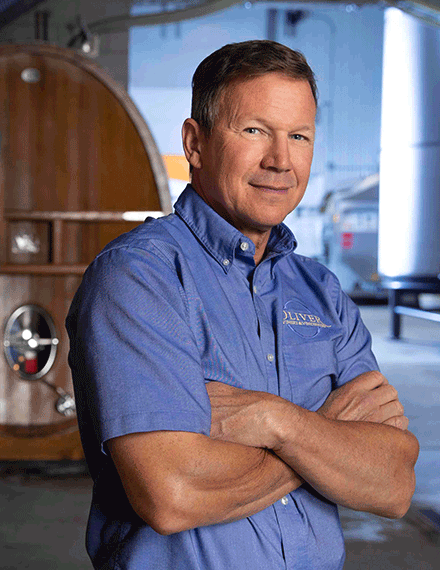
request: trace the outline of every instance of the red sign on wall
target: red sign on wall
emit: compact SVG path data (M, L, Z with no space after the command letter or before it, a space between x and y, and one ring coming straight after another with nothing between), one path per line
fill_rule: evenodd
M353 241L354 235L352 232L343 232L341 235L341 243L342 249L352 249L353 245Z

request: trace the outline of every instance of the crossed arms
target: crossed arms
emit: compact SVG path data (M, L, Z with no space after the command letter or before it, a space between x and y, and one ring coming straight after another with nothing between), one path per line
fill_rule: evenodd
M408 511L415 484L414 467L418 453L418 441L407 429L408 423L396 391L379 372L373 371L362 374L331 393L322 407L316 412L311 412L272 394L239 389L214 381L207 385L212 407L211 437L196 433L173 431L162 431L129 434L109 440L107 444L132 507L141 518L160 534L169 534L196 527L240 519L264 509L298 487L305 481L325 497L341 505L397 519Z

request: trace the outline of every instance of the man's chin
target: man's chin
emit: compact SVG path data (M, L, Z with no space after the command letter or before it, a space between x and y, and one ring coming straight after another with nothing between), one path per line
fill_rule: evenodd
M282 222L284 218L278 218L271 220L265 220L260 222L255 220L250 221L250 223L237 228L245 235L251 233L257 235L263 236L266 234L270 234L271 230Z

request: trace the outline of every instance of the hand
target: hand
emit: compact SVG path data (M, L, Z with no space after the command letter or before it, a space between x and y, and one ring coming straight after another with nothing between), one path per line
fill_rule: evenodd
M237 443L248 446L271 449L274 442L271 433L270 411L272 406L283 405L283 399L269 393L240 389L220 382L212 381L206 385L211 404L211 431L210 436L215 439Z
M398 398L397 390L389 384L386 378L379 371L370 371L362 374L332 392L318 412L328 419L348 421L365 421L390 425L403 430L407 429L409 421L404 415L404 408Z

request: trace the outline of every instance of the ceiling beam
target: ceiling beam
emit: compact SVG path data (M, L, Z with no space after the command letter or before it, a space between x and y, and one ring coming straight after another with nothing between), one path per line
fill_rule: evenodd
M244 0L206 0L205 2L170 11L154 12L133 16L127 15L114 16L90 23L87 28L93 33L102 34L127 31L131 26L153 26L163 24L170 24L201 17L226 9L236 4L240 4ZM440 0L414 0L412 3L440 13ZM372 4L376 4L380 0L356 0L355 5ZM397 0L387 0L387 5L398 7L402 3ZM347 0L323 0L331 4L347 3ZM315 0L304 0L313 4ZM291 3L291 0L280 0L285 1Z

